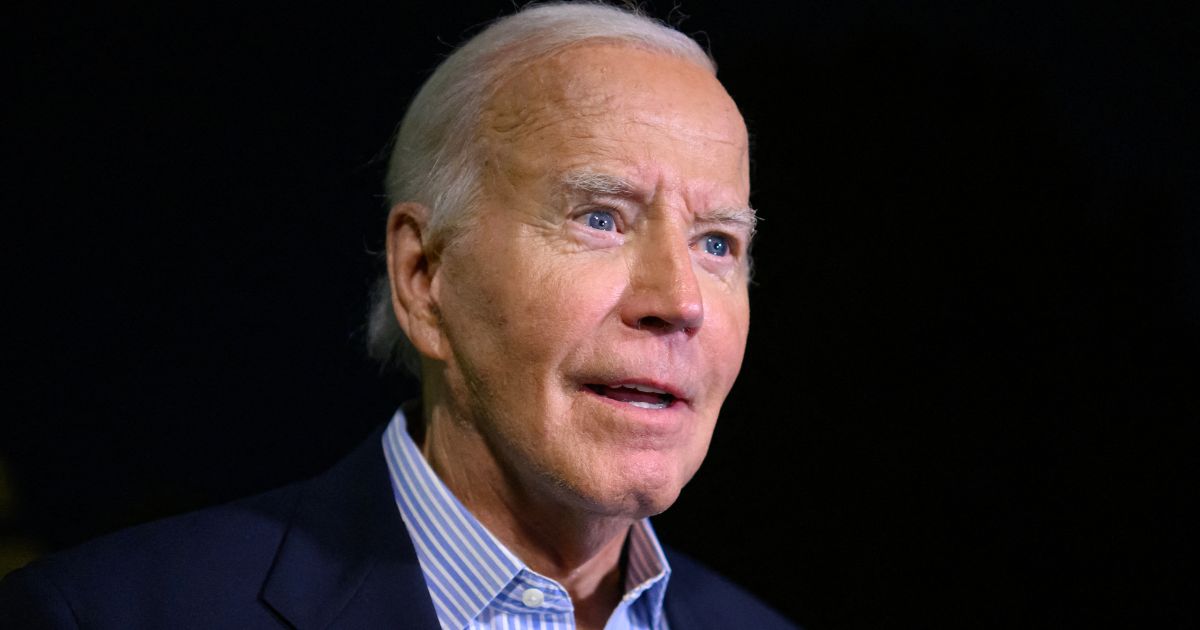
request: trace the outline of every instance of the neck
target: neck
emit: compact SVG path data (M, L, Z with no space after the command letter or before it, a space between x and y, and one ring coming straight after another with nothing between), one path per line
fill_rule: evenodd
M571 596L579 628L603 627L622 596L621 552L633 520L598 514L573 506L541 487L540 480L519 479L515 472L506 470L482 436L467 423L454 420L446 407L426 407L426 429L421 449L424 457L439 477L472 514L530 569L561 584Z

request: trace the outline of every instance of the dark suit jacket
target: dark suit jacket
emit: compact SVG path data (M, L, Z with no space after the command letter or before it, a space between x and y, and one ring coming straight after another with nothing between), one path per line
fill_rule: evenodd
M318 478L234 503L125 530L64 553L48 556L0 581L0 628L395 628L440 628L419 563L395 503L378 431L347 458ZM795 627L746 593L683 555L667 551L673 570L664 606L672 630L700 628L787 628Z

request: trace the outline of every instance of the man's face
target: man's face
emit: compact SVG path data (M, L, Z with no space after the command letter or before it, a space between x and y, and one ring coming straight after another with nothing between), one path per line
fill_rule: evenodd
M445 379L455 414L481 433L505 478L520 493L543 496L595 513L638 517L666 510L699 466L707 450L719 410L740 369L749 322L747 284L750 226L747 133L734 103L711 74L685 61L630 47L597 44L576 47L525 68L503 85L484 115L482 135L487 157L483 199L474 226L442 253L432 286L448 351Z

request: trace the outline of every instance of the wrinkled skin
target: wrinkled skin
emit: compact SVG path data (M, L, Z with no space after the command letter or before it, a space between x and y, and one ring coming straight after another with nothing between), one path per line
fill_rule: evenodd
M422 353L428 434L423 448L427 458L459 498L524 559L540 554L549 560L538 570L572 572L599 556L610 570L630 521L668 508L705 457L720 408L740 369L748 328L748 143L745 127L734 103L710 72L678 58L625 46L588 43L532 64L510 78L490 103L480 129L487 159L484 195L472 226L430 261L412 301L393 278L401 324ZM597 394L589 385L636 383L672 392L679 398L663 409L645 409ZM714 254L707 244L712 235L726 244L725 255ZM392 261L394 277L409 269Z

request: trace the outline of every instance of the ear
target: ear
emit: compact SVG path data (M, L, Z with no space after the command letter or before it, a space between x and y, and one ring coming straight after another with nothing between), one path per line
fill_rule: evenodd
M389 214L386 239L387 264L393 309L399 325L417 350L424 356L442 360L444 347L437 307L432 290L434 275L437 269L436 260L426 251L423 236L429 217L429 208L417 203L405 202L394 205Z

